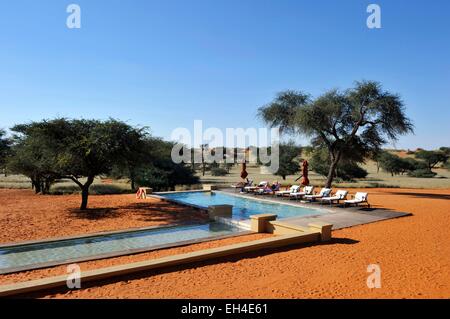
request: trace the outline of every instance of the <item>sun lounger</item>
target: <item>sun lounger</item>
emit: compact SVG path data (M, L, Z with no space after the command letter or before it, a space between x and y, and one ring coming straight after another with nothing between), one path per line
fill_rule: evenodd
M296 185L292 185L289 190L282 191L278 191L276 192L276 196L279 196L284 197L282 196L287 196L292 193L296 193L300 191L300 186Z
M261 188L265 188L268 184L268 182L267 181L263 181L261 182L256 186L248 186L244 187L244 191L247 192L253 192Z
M275 187L273 187L267 186L263 188L259 188L254 192L256 196L257 195L265 195L269 194L271 195L275 195L275 193L279 191L280 185L281 184L276 184Z
M304 199L311 201L314 201L321 198L325 197L329 197L330 193L331 193L331 189L329 188L322 188L319 194L311 195L306 195L305 194Z
M349 205L353 205L357 206L360 204L365 203L370 209L370 205L368 202L368 193L361 192L357 192L354 197L353 199L344 201L344 206Z
M305 186L303 189L303 191L294 192L289 194L291 200L292 199L298 199L303 197L304 196L313 194L314 186Z
M251 180L248 182L240 182L234 185L231 185L231 187L235 189L235 190L240 189L247 187L251 187L253 185L253 181Z
M325 197L319 199L321 203L329 203L330 205L334 203L335 202L339 204L339 203L341 200L345 200L348 194L348 191L346 190L338 190L333 196Z

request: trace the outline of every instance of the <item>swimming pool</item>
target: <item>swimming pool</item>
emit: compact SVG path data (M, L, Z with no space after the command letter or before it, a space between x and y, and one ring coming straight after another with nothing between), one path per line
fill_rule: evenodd
M212 205L228 204L233 206L233 214L232 218L237 220L248 219L250 215L263 214L271 213L276 214L279 218L283 218L303 216L308 216L321 214L326 212L324 210L297 206L287 204L277 203L239 196L227 194L223 192L181 192L177 193L171 193L159 194L163 197L185 203L205 207Z
M122 255L161 248L165 246L173 246L194 241L202 241L220 238L226 236L237 235L246 232L242 229L218 222L211 222L206 224L183 226L157 228L145 230L124 232L107 235L100 235L49 242L34 243L7 247L0 247L0 274L47 267L76 261L89 260Z

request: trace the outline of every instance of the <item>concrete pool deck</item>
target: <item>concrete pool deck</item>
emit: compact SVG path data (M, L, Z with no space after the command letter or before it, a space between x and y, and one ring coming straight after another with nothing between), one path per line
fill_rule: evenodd
M234 196L239 196L255 200L262 200L270 202L290 205L314 209L322 209L327 211L328 213L308 216L281 218L279 220L293 225L307 227L308 224L318 221L325 222L333 225L333 230L341 229L396 218L410 216L413 214L405 212L397 212L380 208L367 208L366 206L354 207L343 207L340 205L333 205L316 203L303 203L297 200L292 200L285 198L281 198L269 195L240 194L233 189L220 189L220 191Z

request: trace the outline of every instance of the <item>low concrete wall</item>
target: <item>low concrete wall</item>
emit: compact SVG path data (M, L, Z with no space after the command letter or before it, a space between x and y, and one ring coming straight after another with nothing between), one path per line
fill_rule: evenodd
M206 191L211 191L216 190L218 189L217 185L203 184L205 185L202 185L203 190Z
M277 216L278 215L272 214L261 214L259 215L254 215L250 216L251 222L251 230L255 232L262 233L271 233L271 232L268 228L268 222L276 220Z
M309 234L305 236L300 233L295 234L286 235L230 245L188 253L139 262L93 270L82 272L81 284L88 282L114 277L121 276L133 273L181 265L233 255L270 248L275 248L295 244L304 243L314 239ZM15 284L0 286L0 297L17 295L56 288L63 288L67 287L68 276L64 275L24 282Z
M82 283L114 277L121 276L137 272L176 266L228 256L270 248L275 248L289 245L330 240L331 238L331 229L332 225L320 222L316 222L309 224L309 228L293 225L283 222L276 221L276 215L272 214L263 214L251 216L251 226L253 231L260 232L266 232L275 234L276 236L269 238L198 251L155 259L82 272ZM65 275L8 285L0 286L0 297L18 295L43 290L67 287L67 281L68 277Z
M232 210L233 206L231 205L210 205L212 206L208 206L208 214L210 219L214 219L216 217L224 217L231 218L232 216Z
M319 221L312 223L308 224L308 228L296 225L289 224L288 222L284 222L276 221L277 215L271 214L262 214L260 215L256 215L250 216L251 220L251 230L257 232L261 232L270 233L276 235L281 235L296 234L301 233L310 236L315 241L319 240L322 241L327 241L331 239L332 224L324 223Z

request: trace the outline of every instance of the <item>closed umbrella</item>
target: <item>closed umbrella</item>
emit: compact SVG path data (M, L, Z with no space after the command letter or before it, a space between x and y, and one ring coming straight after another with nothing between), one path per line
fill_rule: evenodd
M301 184L304 186L308 186L310 182L308 178L308 164L307 160L304 160L302 164L302 179Z
M246 163L244 163L246 162L242 163L242 168L240 176L243 180L244 179L248 176L248 174L246 170Z

